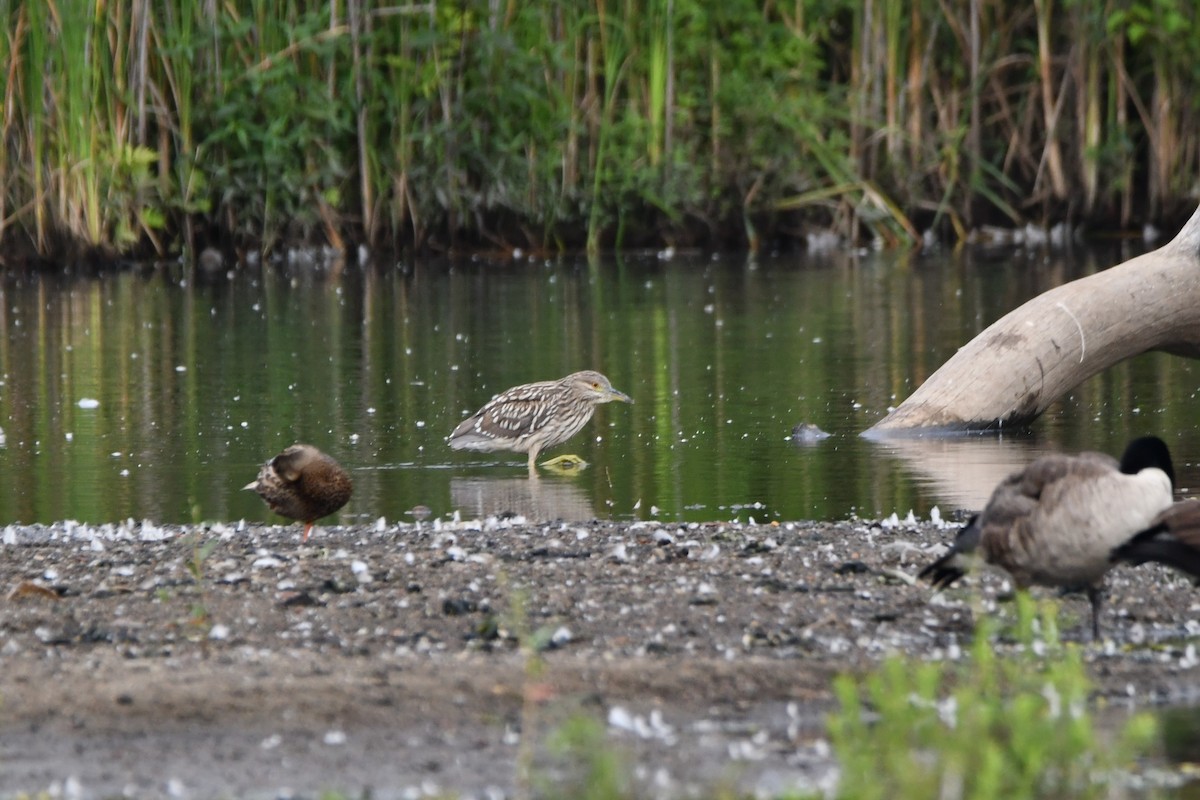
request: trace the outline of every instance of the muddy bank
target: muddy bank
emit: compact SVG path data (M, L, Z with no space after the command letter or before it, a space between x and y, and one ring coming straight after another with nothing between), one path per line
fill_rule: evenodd
M938 596L908 580L954 532L950 523L795 522L777 525L637 523L529 524L519 520L323 527L302 545L299 526L159 526L154 524L13 526L1 529L0 601L0 796L45 790L69 797L311 797L326 789L375 798L416 797L446 792L468 797L510 797L518 789L518 763L529 758L535 777L568 777L546 746L565 721L582 713L601 722L649 796L680 796L695 788L732 785L758 794L828 784L836 772L823 739L823 714L831 707L830 678L840 670L863 670L891 651L936 658L971 634L969 588ZM1089 665L1101 696L1130 705L1191 701L1197 687L1196 654L1186 641L1200 626L1200 598L1187 582L1158 567L1120 568L1110 577L1104 644L1088 648ZM1068 637L1086 636L1087 602L1077 596L1062 601ZM981 580L985 605L1009 614L1001 580Z

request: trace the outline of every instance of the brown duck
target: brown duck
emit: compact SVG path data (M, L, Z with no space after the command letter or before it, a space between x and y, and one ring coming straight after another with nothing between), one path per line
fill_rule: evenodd
M352 493L352 482L348 473L336 460L309 444L294 444L266 462L261 468L256 479L242 488L255 491L276 514L305 523L303 538L306 541L316 520L336 512L346 504Z

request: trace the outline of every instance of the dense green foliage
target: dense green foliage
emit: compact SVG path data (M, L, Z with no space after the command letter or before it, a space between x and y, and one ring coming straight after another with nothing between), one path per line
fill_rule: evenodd
M344 237L408 247L599 247L643 243L758 244L763 237L797 236L808 223L900 242L932 224L960 234L983 221L1106 221L1126 225L1173 216L1190 206L1200 152L1197 10L1188 0L999 2L795 0L791 3L682 0L385 3L278 0L108 3L97 0L0 1L0 58L5 66L4 159L0 159L0 248L27 245L44 254L71 245L123 251L148 244L165 251L218 239L268 249L283 237L342 243Z
M829 722L829 733L842 770L838 796L844 800L930 797L949 798L1098 798L1126 796L1119 775L1149 750L1157 735L1154 717L1145 713L1130 717L1114 743L1097 731L1089 706L1090 681L1079 648L1057 640L1056 608L1048 602L1038 615L1028 594L1018 595L1018 628L1012 654L998 655L994 624L983 623L968 654L960 663L919 662L905 656L892 656L864 680L845 675L834 683L841 707Z

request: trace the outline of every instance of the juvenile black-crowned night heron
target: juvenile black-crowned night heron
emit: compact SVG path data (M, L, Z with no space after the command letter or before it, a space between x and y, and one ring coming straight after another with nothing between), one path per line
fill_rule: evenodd
M352 493L352 482L348 473L336 460L309 444L294 444L263 464L256 479L242 488L255 491L276 514L305 523L303 540L307 540L315 521L337 511L347 503Z
M948 554L923 569L918 575L941 590L961 577L975 559L1005 569L1019 588L1035 585L1068 588L1086 588L1092 609L1093 636L1098 639L1102 580L1115 561L1158 560L1153 552L1123 550L1173 506L1173 469L1168 448L1157 436L1132 440L1119 462L1104 453L1089 452L1076 455L1054 454L1040 457L1000 482L982 512L960 530Z
M530 383L511 388L494 397L474 414L461 422L448 438L449 445L456 450L490 451L505 450L527 453L529 474L536 477L535 461L539 453L546 449L563 443L580 431L593 415L596 405L616 401L632 403L630 396L613 388L608 378L597 372L588 370L574 373L558 380Z

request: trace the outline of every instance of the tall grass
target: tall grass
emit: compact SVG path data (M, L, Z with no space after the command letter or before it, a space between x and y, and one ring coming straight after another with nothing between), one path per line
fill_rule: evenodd
M403 247L533 249L675 244L748 245L797 237L812 225L902 243L931 225L957 235L982 222L1138 222L1167 220L1191 206L1200 152L1200 41L1195 4L1179 0L999 2L799 0L783 4L753 0L547 0L541 3L260 0L239 4L202 0L114 3L97 0L0 1L0 60L6 73L0 193L0 249L27 247L35 252L173 250L214 242L266 249L290 239L341 244L347 237Z

